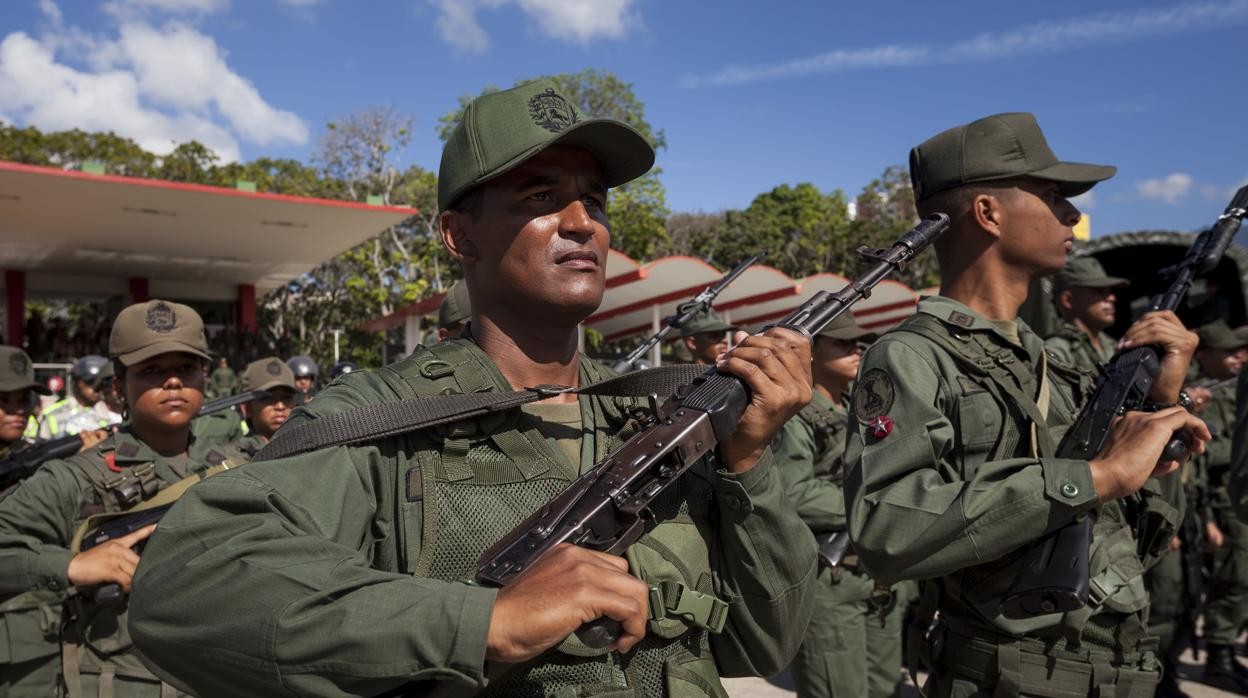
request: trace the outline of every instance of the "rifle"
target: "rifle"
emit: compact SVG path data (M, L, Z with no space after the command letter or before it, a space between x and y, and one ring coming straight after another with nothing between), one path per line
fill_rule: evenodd
M1200 518L1195 509L1200 508L1200 500L1202 496L1198 494L1196 502L1190 502L1179 528L1178 535L1180 542L1181 579L1183 586L1182 592L1184 607L1183 629L1193 654L1198 658L1199 652L1199 641L1197 631L1197 619L1200 613L1202 596L1204 591L1203 556L1201 549L1203 534Z
M66 458L77 453L82 449L83 441L79 435L75 434L52 439L18 451L0 460L0 492L31 475L46 461ZM215 413L250 401L267 397L270 393L265 390L251 390L236 395L223 397L204 403L196 416L200 417Z
M1090 579L1090 549L1095 513L1090 511L1041 539L1024 555L1021 568L1001 606L1001 612L1006 618L1017 619L1077 610L1087 604ZM1155 346L1144 346L1117 353L1103 369L1087 402L1057 448L1056 458L1089 460L1102 450L1114 420L1123 413L1144 408L1151 387L1160 370L1161 350ZM1201 232L1189 248L1181 262L1159 272L1174 279L1165 294L1153 300L1148 311L1173 310L1178 308L1196 275L1209 272L1217 265L1248 212L1248 185L1238 191L1230 204L1211 229ZM1190 436L1180 431L1163 452L1161 462L1185 460L1190 452Z
M669 335L674 329L678 329L696 315L711 307L712 302L731 283L751 266L759 261L765 255L757 254L739 263L717 282L705 289L692 299L678 306L675 313L665 319L665 326L635 348L627 355L612 365L616 372L624 373L633 369L637 361Z
M816 535L816 542L818 546L818 553L820 567L828 567L834 570L840 567L842 562L849 551L851 542L848 531L842 531Z
M559 544L569 543L618 556L642 535L647 523L655 519L650 507L659 496L704 456L712 455L718 443L732 435L750 400L748 388L738 377L711 368L654 409L640 431L487 550L477 563L476 582L503 587ZM871 269L836 293L820 291L777 324L811 338L873 289L889 273L901 269L950 225L948 216L935 213L901 236L890 249L859 248L860 257L876 262ZM622 631L618 622L602 617L582 627L576 634L590 647L604 647Z

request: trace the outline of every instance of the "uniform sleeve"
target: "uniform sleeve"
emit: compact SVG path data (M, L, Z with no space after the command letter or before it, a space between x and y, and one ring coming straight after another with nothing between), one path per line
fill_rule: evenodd
M52 461L45 464L0 501L0 596L38 589L62 591L68 588L67 571L72 554L67 547L74 533L73 526L85 498L89 495L90 485L84 476L79 476L77 466L65 461Z
M381 569L376 559L395 548L397 502L394 445L338 447L281 460L253 463L206 480L190 490L167 515L147 546L135 579L128 627L136 645L155 671L172 684L197 695L300 696L375 695L412 681L452 681L482 687L486 636L497 591L461 583L444 582Z
M798 515L813 532L820 533L844 529L846 524L843 490L830 480L816 477L814 470L815 444L813 430L806 421L795 416L787 422L772 444L775 458L788 499Z
M1055 359L1067 365L1074 366L1075 360L1070 341L1063 337L1059 336L1054 336L1045 340L1044 344L1046 352L1052 354Z
M852 415L846 458L846 497L851 537L856 551L874 577L883 583L935 577L994 560L1072 520L1077 514L1098 504L1088 463L1080 460L1016 458L982 463L974 472L965 473L955 452L955 427L949 417L954 403L935 362L921 350L895 339L880 341L865 354L859 375L878 368L891 378L894 400L888 411L895 425L890 433L877 439ZM926 341L915 339L915 344L925 348Z
M729 603L729 616L723 632L709 636L721 676L769 676L783 669L797 651L812 610L817 553L812 535L785 498L783 483L770 448L752 469L738 475L721 471L714 489L721 518L717 528L718 554L713 557L718 580L717 593Z

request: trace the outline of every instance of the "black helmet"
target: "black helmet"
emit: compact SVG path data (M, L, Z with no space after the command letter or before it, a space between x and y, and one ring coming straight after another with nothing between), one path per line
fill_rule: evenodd
M97 355L86 355L75 361L70 370L70 374L76 379L82 380L93 385L97 383L102 379L105 368L109 366L109 361L105 357Z
M319 369L315 361L309 357L305 356L294 356L287 360L287 364L296 378L303 378L307 377L316 378L319 373Z
M360 367L353 362L344 360L337 363L331 368L330 375L330 380L335 379L342 375L360 370Z

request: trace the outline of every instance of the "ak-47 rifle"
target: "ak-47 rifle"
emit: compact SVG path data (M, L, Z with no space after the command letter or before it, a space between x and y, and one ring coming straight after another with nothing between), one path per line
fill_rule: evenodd
M712 368L657 407L641 430L491 547L478 561L476 581L491 586L505 586L559 544L569 543L618 556L641 536L654 517L649 507L662 493L734 431L750 400L748 388L739 378ZM949 217L936 213L900 237L890 249L859 248L859 255L876 263L871 269L836 293L821 291L777 324L811 338L870 291L889 274L901 268L948 227ZM602 617L578 630L578 635L588 646L603 647L620 634L619 622Z
M1088 600L1090 576L1090 549L1095 513L1088 512L1038 541L1024 556L1020 571L1002 604L1001 611L1006 618L1026 618L1053 613L1074 611L1085 606ZM1114 420L1127 411L1137 411L1144 407L1154 381L1160 372L1161 349L1156 346L1144 346L1117 353L1103 369L1085 406L1058 446L1055 457L1090 461L1102 450ZM1148 311L1173 310L1178 308L1196 276L1210 271L1217 265L1248 212L1248 185L1239 190L1212 228L1199 234L1180 263L1163 270L1160 274L1174 278L1165 294L1153 300ZM1185 460L1189 454L1190 436L1179 431L1163 452L1161 462Z
M710 308L714 300L723 290L752 265L758 262L765 255L757 254L741 262L713 285L709 286L692 299L678 306L674 314L666 318L664 327L639 345L612 366L614 370L621 373L633 370L637 361L669 335L672 331L680 328L694 316Z
M80 436L75 434L56 438L20 450L0 460L0 491L31 475L45 462L56 459L64 459L77 453L82 449L83 443ZM257 399L261 399L268 396L269 392L265 390L252 390L238 394L220 398L204 403L197 415L199 417L209 415Z

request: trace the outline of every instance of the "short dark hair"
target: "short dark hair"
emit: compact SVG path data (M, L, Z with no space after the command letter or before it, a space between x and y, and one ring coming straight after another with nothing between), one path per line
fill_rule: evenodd
M479 185L473 187L462 194L448 207L448 210L452 210L470 215L474 217L479 217L483 210L483 188Z

